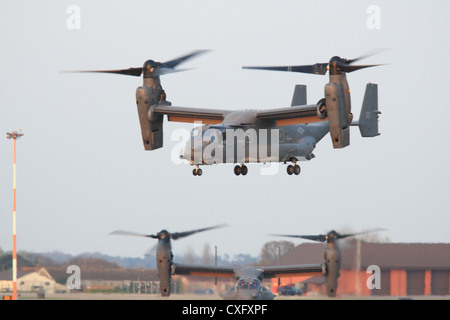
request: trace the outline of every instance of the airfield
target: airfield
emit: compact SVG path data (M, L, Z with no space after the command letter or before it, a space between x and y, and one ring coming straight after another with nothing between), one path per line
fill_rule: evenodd
M1 126L6 133L15 143L3 139L0 175L10 177L13 163L13 182L4 178L0 187L4 200L0 202L0 256L13 248L0 289L14 290L11 298L40 304L46 301L146 301L151 307L131 310L135 314L161 309L162 305L239 304L215 294L193 294L194 288L170 291L172 276L182 277L212 275L212 271L225 273L217 259L229 262L227 257L259 254L262 243L269 244L267 236L295 238L294 249L284 256L279 251L271 257L277 266L254 279L275 279L274 273L306 273L310 263L325 281L311 285L327 289L333 298L306 290L302 296L275 296L275 305L299 305L298 301L351 301L450 300L450 243L446 181L450 180L449 154L439 137L447 136L445 97L445 60L450 52L441 31L448 27L448 4L410 5L407 12L398 4L370 5L356 1L347 7L335 3L307 4L291 0L283 4L203 4L200 10L187 3L142 3L138 6L95 4L46 6L19 4L4 6L5 46L4 58ZM171 295L134 293L135 283L102 293L86 288L64 293L25 293L28 282L17 279L17 249L36 252L104 252L109 256L141 256L152 244L156 255L160 291ZM142 277L109 279L105 268L89 278L85 259L69 264L83 270L83 281L121 283L142 282ZM355 239L352 249L341 247L335 241L378 226L390 233L382 240ZM198 235L173 245L169 242L204 229L192 229L234 221L233 230ZM173 258L196 256L204 245L205 267L177 264ZM18 179L17 246L16 241L16 140L21 134L17 161ZM30 290L64 282L69 273L62 271L64 278L45 280L44 285L30 285ZM139 240L115 237L110 234L137 235ZM216 263L213 267L209 248L216 248ZM274 157L266 152L251 153L251 150L279 151ZM260 167L275 160L276 170ZM197 59L178 69L178 65L198 55ZM228 158L226 141L234 141ZM333 229L351 233L338 235ZM169 233L165 230L194 230ZM260 299L259 304L274 302Z
M64 294L46 294L45 299L38 298L36 294L23 294L20 296L20 300L152 300L175 301L199 301L203 300L216 301L224 301L219 295L215 294L206 295L198 294L173 294L168 297L163 297L159 294L131 294L109 293L68 293ZM273 299L278 301L289 300L367 300L428 300L450 300L450 296L378 296L374 297L350 295L342 295L335 298L330 298L324 295L304 295L300 296L277 296Z

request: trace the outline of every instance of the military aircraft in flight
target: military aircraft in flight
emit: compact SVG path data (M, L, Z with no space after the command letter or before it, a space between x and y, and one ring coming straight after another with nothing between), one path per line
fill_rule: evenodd
M76 72L93 72L110 73L133 76L143 76L143 83L136 91L136 102L144 149L153 150L163 147L163 127L164 115L169 121L199 124L192 129L190 138L180 156L194 166L193 176L203 175L200 166L225 163L235 163L234 171L235 175L246 175L248 171L246 163L292 163L287 166L287 173L298 175L301 170L297 162L314 158L313 151L320 140L329 132L334 148L344 148L350 144L350 126L358 126L362 137L374 137L379 135L378 124L378 85L371 83L367 84L360 114L359 120L354 122L351 108L350 89L345 74L377 65L353 65L365 56L354 59L345 59L335 56L326 63L318 63L311 65L271 67L244 67L242 68L306 73L322 75L329 73L329 82L325 85L324 96L315 104L308 105L306 99L306 85L296 85L291 106L272 109L252 110L241 110L198 108L175 106L166 99L166 93L161 85L160 76L182 70L175 67L207 50L199 50L178 58L164 62L146 61L142 67L112 70L75 71Z
M171 292L172 275L201 276L219 278L232 278L236 280L235 286L226 291L222 296L225 300L269 300L274 299L274 294L262 284L264 279L279 278L297 276L324 276L326 280L328 293L328 297L335 297L337 288L337 278L339 277L340 261L340 250L335 241L337 239L355 235L357 234L349 234L341 235L332 230L328 235L309 236L293 236L314 240L323 241L327 240L327 246L325 252L325 261L320 263L291 265L262 266L256 267L248 266L238 267L234 266L198 265L177 263L173 261L174 257L172 252L171 239L176 240L196 233L226 226L228 225L219 225L211 227L178 233L173 233L163 230L155 235L142 234L128 231L118 230L111 233L117 235L126 235L148 237L158 239L156 254L156 261L162 296L170 296Z

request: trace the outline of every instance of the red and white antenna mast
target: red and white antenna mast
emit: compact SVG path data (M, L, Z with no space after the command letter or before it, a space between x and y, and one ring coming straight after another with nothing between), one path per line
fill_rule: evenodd
M14 153L13 176L13 259L12 263L13 275L13 292L12 299L17 301L17 262L16 239L16 143L17 139L24 135L21 132L22 129L20 127L19 132L15 131L11 133L7 133L7 139L14 139Z

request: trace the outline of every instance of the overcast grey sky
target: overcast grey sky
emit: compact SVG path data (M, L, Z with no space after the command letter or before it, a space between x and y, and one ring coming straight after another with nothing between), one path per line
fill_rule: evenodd
M380 235L396 242L450 242L449 193L450 170L449 133L450 107L448 101L450 2L442 1L285 1L43 1L0 1L0 135L0 243L4 251L12 249L13 143L5 138L6 132L23 128L24 137L17 142L17 249L41 252L57 250L73 254L96 251L119 256L142 256L155 240L107 235L113 230L123 229L152 234L163 229L182 231L228 222L230 227L193 236L173 243L175 256L184 254L189 246L199 255L206 243L218 247L218 254L246 253L257 256L265 242L276 240L270 233L322 233L332 229L357 231L377 227L389 229ZM301 176L288 176L283 165L276 176L259 175L259 165L249 164L249 175L235 177L232 165L204 166L202 178L192 176L190 165L174 165L170 156L178 142L170 139L179 127L190 131L192 125L164 122L165 148L150 152L143 149L135 103L135 89L142 84L142 78L101 74L59 74L59 70L139 68L147 59L166 61L198 49L213 50L181 66L195 70L163 76L162 84L172 105L229 109L289 107L295 84L308 84L308 102L317 103L329 78L311 75L242 70L242 65L294 65L326 62L334 55L351 58L379 49L389 49L367 59L363 63L387 63L382 67L366 69L348 75L354 116L358 117L366 82L379 84L380 137L361 139L358 130L352 130L350 147L334 151L328 134L317 146L314 160L303 163ZM80 9L79 29L73 29L72 13L66 11L72 4Z

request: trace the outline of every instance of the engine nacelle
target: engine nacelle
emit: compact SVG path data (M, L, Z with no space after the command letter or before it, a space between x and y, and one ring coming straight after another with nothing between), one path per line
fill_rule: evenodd
M152 107L158 103L153 87L147 86L142 86L136 89L136 101L143 142L145 150L154 150L163 147L163 115L157 115L152 113Z
M158 277L160 281L160 288L162 296L170 296L171 292L172 276L172 265L173 255L170 249L166 247L162 247L157 250L156 259Z
M341 257L340 251L336 244L332 244L328 243L324 255L326 267L326 283L327 295L330 297L335 297L337 292L338 283L338 279L340 275L340 271Z
M337 82L329 82L325 87L325 101L327 113L329 121L330 133L332 139L333 147L336 148L342 148L348 146L350 143L350 138L349 125L347 121L348 117L346 110L345 98L342 84Z

